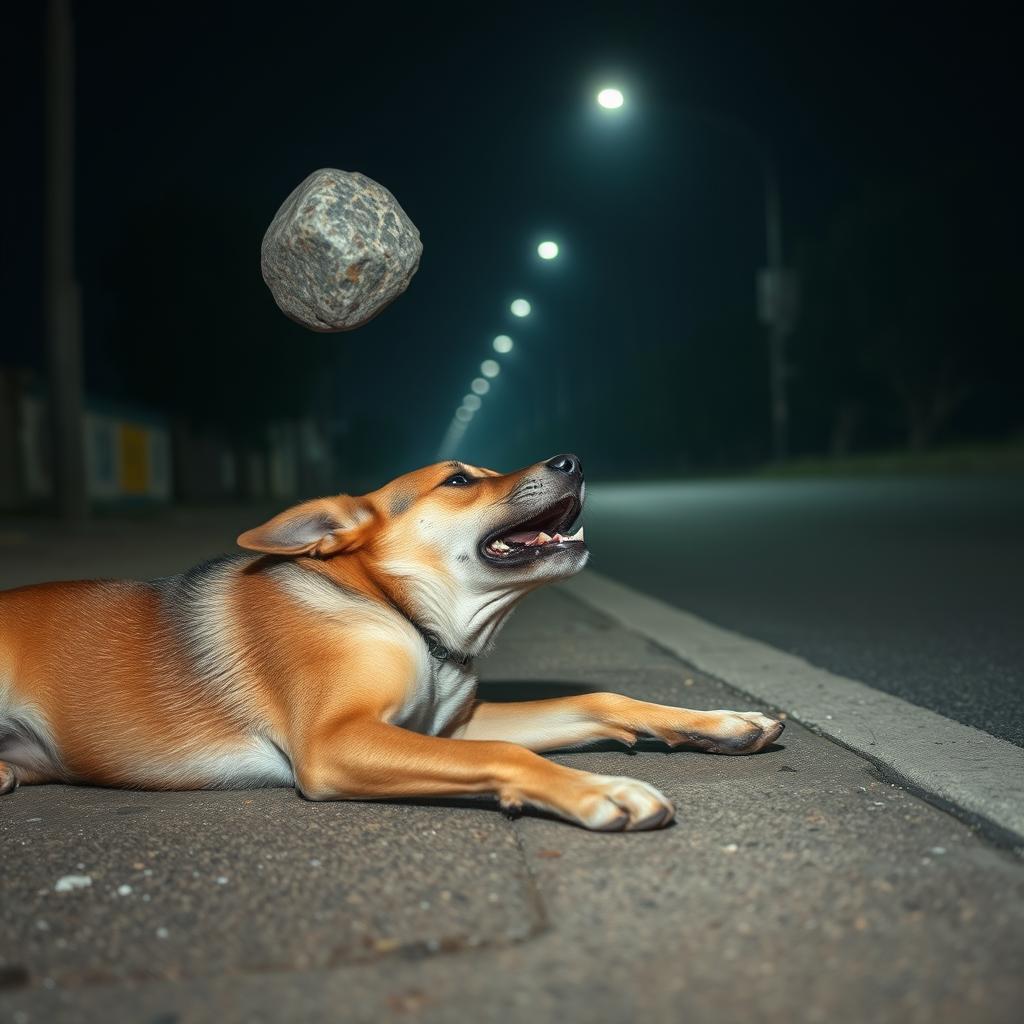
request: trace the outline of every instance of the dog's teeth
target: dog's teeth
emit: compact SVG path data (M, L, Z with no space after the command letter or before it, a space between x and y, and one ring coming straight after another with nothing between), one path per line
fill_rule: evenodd
M582 525L575 534L565 539L572 541L584 541L584 530Z
M548 543L553 539L543 531L538 534L537 539L537 544L544 544Z

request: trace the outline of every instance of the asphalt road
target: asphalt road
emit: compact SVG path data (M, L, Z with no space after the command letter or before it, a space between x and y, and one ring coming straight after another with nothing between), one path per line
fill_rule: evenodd
M803 657L812 662L1024 747L1024 479L954 479L776 481L772 480L596 485L590 489L584 520L595 569L716 623Z

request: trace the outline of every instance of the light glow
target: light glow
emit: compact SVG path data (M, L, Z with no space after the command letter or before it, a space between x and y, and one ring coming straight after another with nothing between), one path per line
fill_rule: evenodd
M477 395L482 396L488 393L490 389L490 385L489 381L481 377L476 377L471 384L471 391Z
M613 110L623 107L624 97L622 92L616 88L604 88L597 95L597 101L600 106L606 109Z
M480 370L484 377L489 378L496 378L500 372L500 365L495 359L488 359L481 362Z
M493 340L493 347L496 352L502 354L506 354L512 350L514 346L513 340L508 335L498 335Z
M526 299L518 298L511 303L510 309L513 315L521 318L529 315L531 311L531 305Z
M552 241L542 241L537 248L538 255L544 260L551 260L557 257L559 252L559 248L556 242Z
M475 394L471 393L464 396L462 404L463 406L473 412L477 411L481 408L482 402L481 398Z
M460 406L455 413L455 419L461 423L466 424L472 419L474 412L464 406Z

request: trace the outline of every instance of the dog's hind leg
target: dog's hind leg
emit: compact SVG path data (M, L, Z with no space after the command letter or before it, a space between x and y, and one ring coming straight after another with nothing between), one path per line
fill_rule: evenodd
M0 796L13 792L19 785L30 785L51 781L50 777L40 772L11 764L0 760Z
M481 702L474 707L470 718L459 725L451 735L472 740L503 740L522 745L534 751L546 751L576 747L611 738L630 745L640 738L657 738L672 746L691 745L711 753L744 754L757 752L777 739L784 727L783 723L756 712L697 711L640 701L614 693L595 693L576 696L524 702L495 703Z

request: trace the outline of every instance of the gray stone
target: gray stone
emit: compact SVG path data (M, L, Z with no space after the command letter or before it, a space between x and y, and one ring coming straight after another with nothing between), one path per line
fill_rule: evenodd
M368 322L405 290L419 266L422 248L418 230L386 188L362 174L327 168L315 171L295 188L279 209L265 235L261 249L261 272L278 306L290 318L317 332L349 331Z

